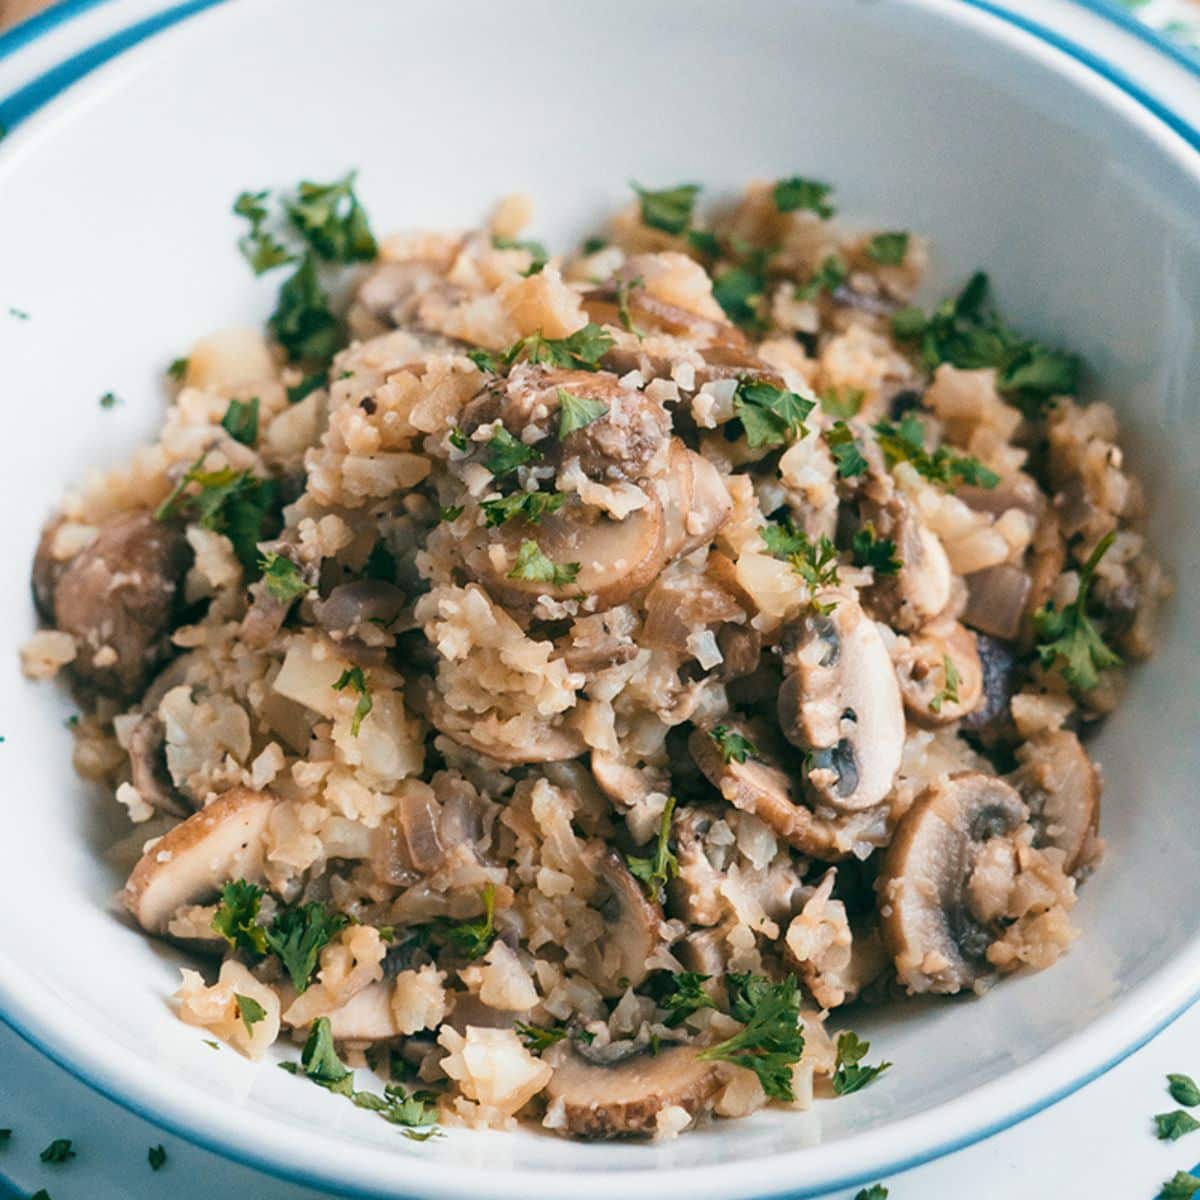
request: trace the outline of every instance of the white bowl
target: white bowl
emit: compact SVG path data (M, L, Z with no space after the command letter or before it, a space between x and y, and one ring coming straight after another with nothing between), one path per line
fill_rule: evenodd
M1200 992L1195 638L1200 591L1195 532L1200 522L1200 442L1193 393L1200 371L1200 157L1185 140L1118 86L1037 38L971 5L923 0L609 1L598 7L529 0L440 2L280 0L214 7L108 65L23 127L0 148L0 352L10 448L0 549L10 577L0 597L4 745L0 746L0 1013L53 1056L112 1096L185 1136L274 1171L331 1187L384 1196L546 1198L718 1198L809 1194L894 1170L975 1139L1051 1102L1138 1045ZM25 581L40 522L68 483L95 462L115 463L152 434L162 414L161 370L202 331L264 318L273 283L254 283L236 252L229 203L241 188L330 176L354 165L377 227L473 223L501 192L525 188L539 200L538 233L564 246L628 196L626 182L702 181L720 196L748 179L797 172L834 181L844 215L927 231L935 238L931 296L985 265L1013 322L1087 356L1089 396L1112 400L1125 418L1131 457L1148 485L1156 539L1179 584L1157 660L1133 672L1126 702L1094 744L1108 780L1103 826L1111 851L1076 912L1084 935L1053 971L1008 981L984 999L899 1008L858 1022L895 1067L869 1090L803 1114L769 1113L659 1145L581 1146L539 1135L462 1134L416 1146L376 1119L275 1069L211 1051L167 1010L179 956L131 931L107 907L118 881L100 856L117 825L111 802L88 793L71 772L66 696L19 679L16 649L34 626ZM125 403L105 412L96 398L112 389ZM5 319L8 305L29 311L31 320Z

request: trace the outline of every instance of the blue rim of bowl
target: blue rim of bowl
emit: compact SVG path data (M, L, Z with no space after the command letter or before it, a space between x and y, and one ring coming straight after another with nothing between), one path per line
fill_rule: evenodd
M0 100L0 127L12 128L97 67L169 27L225 0L185 0L123 29L79 52ZM347 1190L269 1157L231 1148L227 1143L175 1123L125 1095L87 1067L65 1059L53 1046L10 1014L0 1013L0 1021L78 1080L139 1117L225 1159L301 1185L317 1184L331 1194L349 1197L385 1195L376 1191ZM986 0L959 0L966 5L1025 32L1093 71L1148 110L1200 153L1200 131L1143 88L1122 69L1056 31ZM1199 989L1134 1043L1059 1088L1046 1097L999 1120L892 1164L883 1174L900 1174L989 1138L1045 1110L1125 1061L1200 1001ZM105 4L110 0L64 0L0 37L0 61L83 13ZM1077 5L1123 28L1200 77L1200 56L1193 56L1153 29L1103 0L1071 0ZM865 1183L879 1172L868 1175L853 1175L819 1187L765 1194L760 1200L808 1200ZM0 1174L0 1184L21 1193L12 1182Z

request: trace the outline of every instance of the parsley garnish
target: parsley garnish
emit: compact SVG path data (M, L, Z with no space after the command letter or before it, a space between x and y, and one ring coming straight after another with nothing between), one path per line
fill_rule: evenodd
M893 540L877 537L873 524L868 522L853 535L851 544L852 560L856 566L869 567L873 568L876 576L897 574L903 565L896 552L896 545Z
M872 237L866 247L867 256L880 265L897 266L902 264L907 253L910 235L906 232L882 232Z
M832 454L836 463L838 475L842 478L853 478L868 471L868 463L862 453L861 444L845 421L839 420L824 433L824 439Z
M881 1184L876 1183L868 1188L862 1189L855 1195L854 1200L888 1200L889 1192L887 1188Z
M121 402L113 392L110 391L103 394L99 400L99 404L102 409L108 410L117 406Z
M480 506L485 516L485 522L488 527L495 527L515 518L536 525L544 516L559 511L566 498L564 494L555 492L546 493L520 491L507 496L483 501Z
M1110 531L1097 545L1080 571L1078 592L1075 600L1058 611L1050 601L1034 614L1033 621L1037 645L1036 649L1043 667L1051 667L1057 663L1066 682L1075 689L1083 691L1096 687L1099 681L1098 671L1121 665L1121 658L1105 642L1086 613L1086 604L1096 568L1114 541L1116 531Z
M742 765L749 757L757 757L759 752L754 743L735 730L731 729L724 725L716 725L710 732L710 737L720 750L725 763L735 762Z
M942 663L945 682L943 688L930 700L930 708L935 713L940 713L944 703L959 704L958 685L961 681L960 675L953 661L947 654L943 654Z
M474 960L483 957L491 947L496 937L495 920L495 885L489 882L483 890L482 897L485 912L478 920L462 922L446 929L446 937L468 958Z
M227 882L221 889L221 898L211 922L211 928L228 942L231 948L244 951L257 956L265 955L267 951L266 932L258 922L258 914L263 894L262 888L243 880Z
M238 242L238 247L256 275L260 275L274 268L294 260L294 255L275 235L265 228L269 215L267 203L270 193L268 189L258 192L245 191L238 195L233 206L233 213L250 221L250 229Z
M1172 1112L1155 1115L1153 1119L1156 1127L1156 1137L1160 1140L1176 1141L1183 1136L1200 1128L1200 1123L1188 1113L1182 1109L1177 1109Z
M684 971L670 977L671 990L659 1000L660 1006L669 1012L663 1023L669 1027L677 1027L689 1016L702 1009L716 1008L714 1001L702 985L710 979L709 975L696 972Z
M870 1043L859 1039L856 1034L849 1030L838 1035L835 1071L832 1080L833 1091L838 1095L846 1095L861 1089L893 1065L886 1061L874 1066L859 1066L860 1062L870 1049Z
M636 336L640 341L645 334L634 322L629 303L630 294L634 288L643 286L644 280L639 276L632 279L623 279L618 281L616 287L616 297L619 319L623 328Z
M602 238L593 236L586 239L582 246L582 253L587 256L593 255L606 247L608 243Z
M12 1128L0 1128L0 1146L4 1145L11 1139L12 1133Z
M152 1170L156 1172L160 1170L167 1163L167 1153L162 1145L160 1144L149 1148L147 1156L149 1165Z
M486 465L496 479L515 471L518 467L540 461L542 457L541 452L534 447L514 437L503 425L496 427L494 434L488 444Z
M209 1039L203 1039L202 1042L205 1046L215 1051L219 1051L220 1047L216 1041Z
M777 210L782 213L803 210L814 212L823 219L827 219L833 215L835 211L828 198L832 191L832 185L799 177L780 179L774 186L773 195Z
M1200 1089L1192 1078L1185 1074L1167 1074L1169 1093L1176 1102L1189 1107L1200 1105Z
M365 212L354 190L356 172L352 171L340 179L326 185L303 180L299 185L296 199L285 204L288 215L297 232L319 257L327 262L349 263L373 260L378 250Z
M466 451L470 444L468 439L464 433L457 427L452 427L447 434L447 438L451 445L460 451Z
M7 311L9 316L17 320L26 321L30 320L30 313L20 308L10 306ZM3 127L0 125L0 140L3 136Z
M518 1034L528 1050L539 1055L552 1046L556 1044L567 1036L567 1030L562 1028L546 1028L535 1026L518 1021L515 1027Z
M766 252L760 251L750 255L743 263L727 268L713 279L713 295L731 321L743 328L755 332L760 332L763 326L761 310L767 283L765 271Z
M340 691L349 687L359 696L352 719L351 730L352 736L358 737L362 722L373 709L373 700L361 667L355 666L343 671L333 685L334 689Z
M556 392L559 404L559 424L558 435L561 440L608 414L609 409L607 405L600 401L586 397L575 396L562 388L557 388Z
M804 1046L804 1037L799 1023L800 993L794 978L775 983L764 977L731 972L727 977L732 1015L745 1025L742 1030L725 1041L701 1051L698 1057L706 1061L727 1061L755 1072L768 1098L793 1101L792 1068L800 1059Z
M904 461L911 463L920 475L950 492L958 482L992 489L999 483L999 476L973 457L962 455L943 445L930 452L924 446L924 426L916 415L907 412L898 425L888 420L880 420L874 427L878 443L886 456L889 466Z
M631 874L643 884L651 900L661 901L667 883L678 874L679 864L676 856L670 848L669 841L671 820L676 804L676 798L672 796L667 801L662 812L655 853L650 857L625 856Z
M549 255L545 247L539 242L531 240L518 240L509 238L493 236L492 241L493 247L500 250L522 250L528 252L531 258L530 266L522 274L527 277L540 273L549 260Z
M502 369L499 361L491 352L479 347L466 350L466 357L481 371L492 374L500 374Z
M345 914L328 912L322 903L314 901L294 908L285 909L278 914L265 934L267 946L280 960L297 991L302 993L306 990L317 967L319 952L350 923Z
M298 384L287 388L287 397L289 404L297 404L314 391L326 384L326 373L323 369L304 376Z
M231 400L220 424L235 441L247 446L253 446L257 439L260 401L258 397L254 397L248 402L243 402L236 399Z
M40 1161L49 1164L62 1164L75 1157L77 1153L72 1149L72 1139L59 1138L54 1140L40 1152Z
M830 294L843 284L846 278L847 270L845 263L836 255L831 254L825 257L813 273L807 283L795 287L794 295L797 300L814 300L822 290Z
M696 197L701 189L698 185L686 184L659 191L650 191L633 182L632 186L639 196L642 222L646 225L672 235L682 234L691 224Z
M733 410L742 422L748 445L752 448L781 445L808 433L804 422L815 406L813 402L795 393L760 380L744 379L738 384L733 401Z
M802 531L795 528L786 518L782 523L761 527L759 533L769 553L775 557L788 562L814 593L820 588L836 586L840 581L837 562L837 549L827 536L822 535L814 542Z
M1172 1178L1162 1184L1159 1200L1189 1200L1200 1188L1200 1178L1184 1171L1177 1171Z
M549 583L556 587L562 587L574 582L580 569L580 563L555 564L544 553L536 541L522 540L514 567L507 573L510 578Z
M297 269L281 286L276 307L268 321L269 327L291 361L309 360L322 363L328 362L337 350L340 340L339 324L330 307L328 295L322 286L317 271L317 256L312 252L305 252Z
M455 506L441 506L439 512L439 519L444 522L455 522L462 514L465 508L459 504Z
M288 603L312 590L312 586L302 577L300 569L292 560L275 552L268 552L259 559L259 566L268 591L271 596L282 603Z
M242 1020L248 1035L252 1035L254 1025L265 1018L266 1012L262 1005L254 998L235 992L235 1000L239 1015Z
M189 359L186 357L178 357L171 362L168 367L166 372L169 377L177 381L183 381L189 366Z
M544 364L565 369L597 370L600 358L615 344L612 336L600 326L589 322L565 338L557 339L546 338L540 331L518 340L503 353L501 361L505 367L511 366L523 353L531 364Z
M847 420L856 416L860 410L866 394L862 389L849 388L839 389L833 388L819 395L819 401L822 411L839 419Z

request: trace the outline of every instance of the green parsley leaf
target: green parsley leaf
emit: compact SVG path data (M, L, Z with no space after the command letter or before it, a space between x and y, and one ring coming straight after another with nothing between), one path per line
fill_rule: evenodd
M766 525L758 531L771 556L789 562L794 572L806 582L813 593L822 588L836 586L840 581L837 562L837 548L824 534L814 542L802 531L797 529L786 519L778 525Z
M738 732L724 725L716 725L710 731L710 737L720 750L725 763L735 762L742 765L749 757L757 757L759 752L754 743Z
M1188 1200L1200 1190L1200 1178L1187 1172L1177 1171L1171 1178L1162 1184L1158 1200Z
M849 1030L838 1035L835 1071L832 1080L833 1091L838 1095L845 1095L860 1090L893 1065L886 1061L874 1066L859 1066L860 1062L869 1050L870 1043L859 1039L856 1034Z
M258 922L257 918L264 891L256 885L243 880L227 882L221 889L220 901L211 922L211 928L228 942L231 948L261 957L267 953L266 932Z
M338 348L341 336L338 322L330 307L329 298L321 284L317 270L317 257L313 252L304 253L296 272L285 281L280 290L276 307L268 321L269 327L291 361L329 362Z
M796 286L794 294L797 300L813 300L823 291L831 294L846 281L847 267L843 260L836 255L831 254L825 257L806 283Z
M235 441L247 446L253 446L258 436L259 398L254 396L249 402L243 402L236 399L231 400L220 424Z
M388 582L396 582L396 561L385 539L374 544L364 566L364 573L368 578Z
M952 491L957 482L992 489L999 483L999 476L973 457L962 455L943 444L930 453L924 446L925 429L919 418L909 411L898 424L882 419L874 427L877 440L890 466L902 461L909 462L925 478L940 485L945 491Z
M323 369L304 376L298 384L287 388L287 396L289 404L296 404L303 400L314 391L324 386L327 382L326 373Z
M100 407L107 410L115 407L121 402L113 392L109 391L102 395L99 400Z
M1081 570L1076 599L1057 612L1051 600L1034 614L1035 647L1043 667L1058 665L1063 677L1072 688L1083 691L1096 687L1099 681L1098 671L1120 665L1122 660L1106 643L1087 615L1086 605L1096 567L1113 543L1116 531L1110 531L1097 545Z
M565 338L553 339L544 337L540 331L518 340L503 353L502 364L509 368L523 353L531 364L544 364L565 369L597 370L600 358L615 344L612 336L600 326L590 322Z
M804 1037L800 1025L800 992L796 980L790 977L778 983L761 976L732 973L727 976L732 1015L745 1026L742 1030L725 1041L701 1051L698 1056L703 1061L727 1061L755 1072L768 1098L793 1101L792 1069L803 1053Z
M884 232L874 235L867 244L866 251L868 257L881 265L890 266L898 266L902 264L907 254L910 236L907 232Z
M828 199L832 191L832 185L799 177L792 177L780 180L774 185L773 196L778 211L782 213L802 210L815 212L823 220L833 216L835 211Z
M447 439L454 448L460 451L464 451L468 450L470 443L467 437L461 430L456 427L452 427L448 432Z
M466 357L482 372L498 375L502 373L502 365L492 353L484 349L476 347L466 350Z
M1176 1141L1183 1136L1200 1128L1200 1122L1182 1109L1177 1109L1172 1112L1155 1115L1156 1137L1160 1140Z
M297 231L312 250L324 261L349 264L373 259L378 251L365 211L354 190L356 172L352 171L328 185L304 181L299 184L296 200L284 204L289 218Z
M190 360L186 357L180 357L173 360L169 365L167 369L167 373L169 377L177 381L182 381L186 375L189 365Z
M711 977L698 972L683 971L670 977L671 990L660 999L659 1004L669 1013L662 1023L672 1028L679 1026L689 1016L702 1009L716 1008L716 1004L703 986Z
M522 274L527 277L538 274L545 266L549 260L549 255L544 245L539 242L531 240L518 240L509 238L493 236L492 241L493 247L500 250L519 250L526 251L530 256L531 260L530 265Z
M290 559L275 552L268 552L259 558L259 567L268 592L274 598L283 603L289 603L312 590L312 586L303 577L297 564Z
M156 1172L162 1169L167 1161L167 1153L162 1145L160 1144L149 1148L147 1156L149 1165L152 1170Z
M512 472L516 471L519 467L540 461L543 456L540 451L515 437L502 425L498 425L491 439L487 444L487 458L486 465L495 478L500 478Z
M447 939L468 958L474 960L481 958L489 951L496 937L495 920L495 885L489 882L485 887L482 894L484 913L478 920L458 923L446 930Z
M439 512L439 519L444 522L451 523L455 521L462 515L464 508L460 505L454 506L441 506Z
M609 409L607 405L600 401L586 397L575 396L562 388L557 388L556 392L559 404L559 423L558 434L561 441L572 433L585 427L608 414Z
M555 492L546 493L520 491L507 496L483 501L480 506L485 516L485 522L488 527L496 527L510 520L519 520L534 524L539 523L545 515L557 512L562 506L566 498L564 494Z
M329 1017L323 1016L315 1019L301 1054L300 1066L304 1074L315 1083L328 1088L336 1087L352 1077L352 1073L341 1061L337 1053Z
M959 702L958 685L962 680L952 659L947 655L943 653L942 664L945 683L943 687L930 701L930 707L934 713L939 713L945 703L957 704Z
M894 311L891 318L892 333L901 340L911 340L921 336L928 326L927 318L921 309L914 306L906 306Z
M417 1091L409 1094L398 1084L387 1084L382 1097L372 1092L360 1091L350 1091L349 1097L355 1106L374 1113L391 1124L403 1127L405 1135L414 1140L424 1141L438 1134L436 1127L438 1112L436 1094L426 1091Z
M530 540L523 540L519 548L517 558L513 568L507 573L510 578L549 583L556 587L563 587L574 582L580 569L580 563L555 564L544 553L536 541Z
M630 294L635 288L643 286L644 280L639 276L632 279L623 279L618 281L616 287L616 297L619 319L623 328L634 335L640 340L644 337L644 332L634 322L629 303Z
M744 379L738 384L733 401L734 413L741 419L749 448L781 445L808 434L804 422L815 406L814 402L786 389L778 388L762 380Z
M345 914L328 912L322 903L314 901L297 907L282 910L275 918L265 936L268 948L279 958L297 991L302 993L306 990L317 967L320 951L350 923Z
M248 1035L253 1034L253 1026L265 1018L266 1010L258 1001L251 997L236 992L234 996L238 1011Z
M646 190L634 182L632 186L640 198L641 219L646 226L674 235L682 234L691 225L696 197L701 189L698 185L685 184L659 191Z
M604 249L608 243L602 238L593 236L586 239L582 246L582 253L586 256L590 256Z
M859 1191L854 1198L854 1200L888 1200L889 1190L881 1184L877 1183Z
M39 1153L40 1161L49 1164L62 1164L75 1157L77 1153L72 1149L72 1139L59 1138L54 1140Z
M518 1021L515 1027L518 1034L529 1051L539 1055L552 1046L556 1044L567 1036L567 1030L563 1028L545 1028L535 1026Z
M220 1048L219 1044L215 1041L210 1039L203 1039L202 1044L217 1052Z
M265 227L269 217L267 201L271 192L265 190L258 192L245 191L238 195L233 206L233 213L244 218L250 223L250 229L238 242L239 249L250 265L256 276L294 260L294 255Z
M30 313L22 309L16 307L10 306L7 311L9 316L17 320L26 321L30 320ZM3 127L0 125L0 140L3 136Z
M0 1147L6 1145L11 1138L13 1132L11 1128L0 1128Z
M361 667L355 666L343 671L333 685L334 689L340 691L349 687L359 696L352 719L351 730L352 736L357 737L363 720L373 709L373 700Z
M897 574L903 565L896 552L896 545L893 540L877 537L873 524L869 521L853 535L851 546L853 563L857 566L873 568L876 576L891 575Z
M43 1188L34 1193L30 1198L30 1200L52 1200L52 1198L46 1189ZM0 139L3 135L3 127L0 125Z
M677 858L669 844L671 819L676 805L676 798L672 796L667 801L662 812L655 853L650 857L626 856L627 865L631 874L643 884L648 895L653 900L662 900L667 882L678 874L679 866Z
M848 425L843 420L838 420L824 434L824 439L832 454L836 463L838 475L842 478L852 478L865 473L868 469L868 463L862 453L861 445Z
M1200 1088L1192 1078L1185 1074L1167 1074L1169 1093L1177 1103L1190 1107L1200 1106Z
M713 232L694 229L688 229L687 234L687 239L692 248L702 255L714 259L719 256L721 250L719 238Z
M834 388L826 391L819 396L819 401L822 411L839 419L847 420L856 416L860 410L866 394L862 389L849 388L839 389Z

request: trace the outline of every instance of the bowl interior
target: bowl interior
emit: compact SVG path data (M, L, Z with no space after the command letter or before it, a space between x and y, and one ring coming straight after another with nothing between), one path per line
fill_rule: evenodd
M1100 1066L1187 998L1200 899L1192 802L1200 761L1195 730L1198 478L1192 382L1200 376L1200 191L1194 153L1098 78L969 8L915 0L752 0L733 10L716 0L570 6L535 0L394 3L365 0L333 10L321 0L260 1L215 8L116 62L59 102L0 149L0 345L11 447L0 549L10 577L0 596L0 785L6 820L0 863L0 1010L107 1086L218 1144L346 1184L405 1194L461 1194L486 1169L489 1194L555 1194L565 1170L588 1195L625 1170L631 1196L650 1191L653 1167L655 1193L736 1196L816 1187L916 1154L1010 1116ZM264 319L275 283L254 281L236 251L231 201L241 189L333 176L353 165L377 229L473 224L506 191L529 191L538 202L537 234L561 248L597 229L604 214L628 198L627 180L658 186L694 180L717 200L751 179L798 173L832 181L845 218L928 232L933 240L932 298L985 266L1012 323L1086 356L1089 398L1112 401L1124 419L1129 452L1147 487L1155 539L1177 582L1158 659L1132 673L1127 700L1093 745L1105 771L1107 859L1076 910L1081 939L1053 971L1007 982L984 1000L908 1006L853 1022L896 1067L867 1091L804 1114L766 1114L656 1146L577 1146L534 1134L468 1135L416 1147L376 1120L273 1069L210 1050L166 1008L179 958L126 928L108 902L120 881L101 855L121 823L71 772L66 693L20 679L16 649L34 627L25 582L40 523L65 488L91 466L118 462L154 432L163 412L162 370L202 332ZM96 399L111 389L124 403L103 411Z

